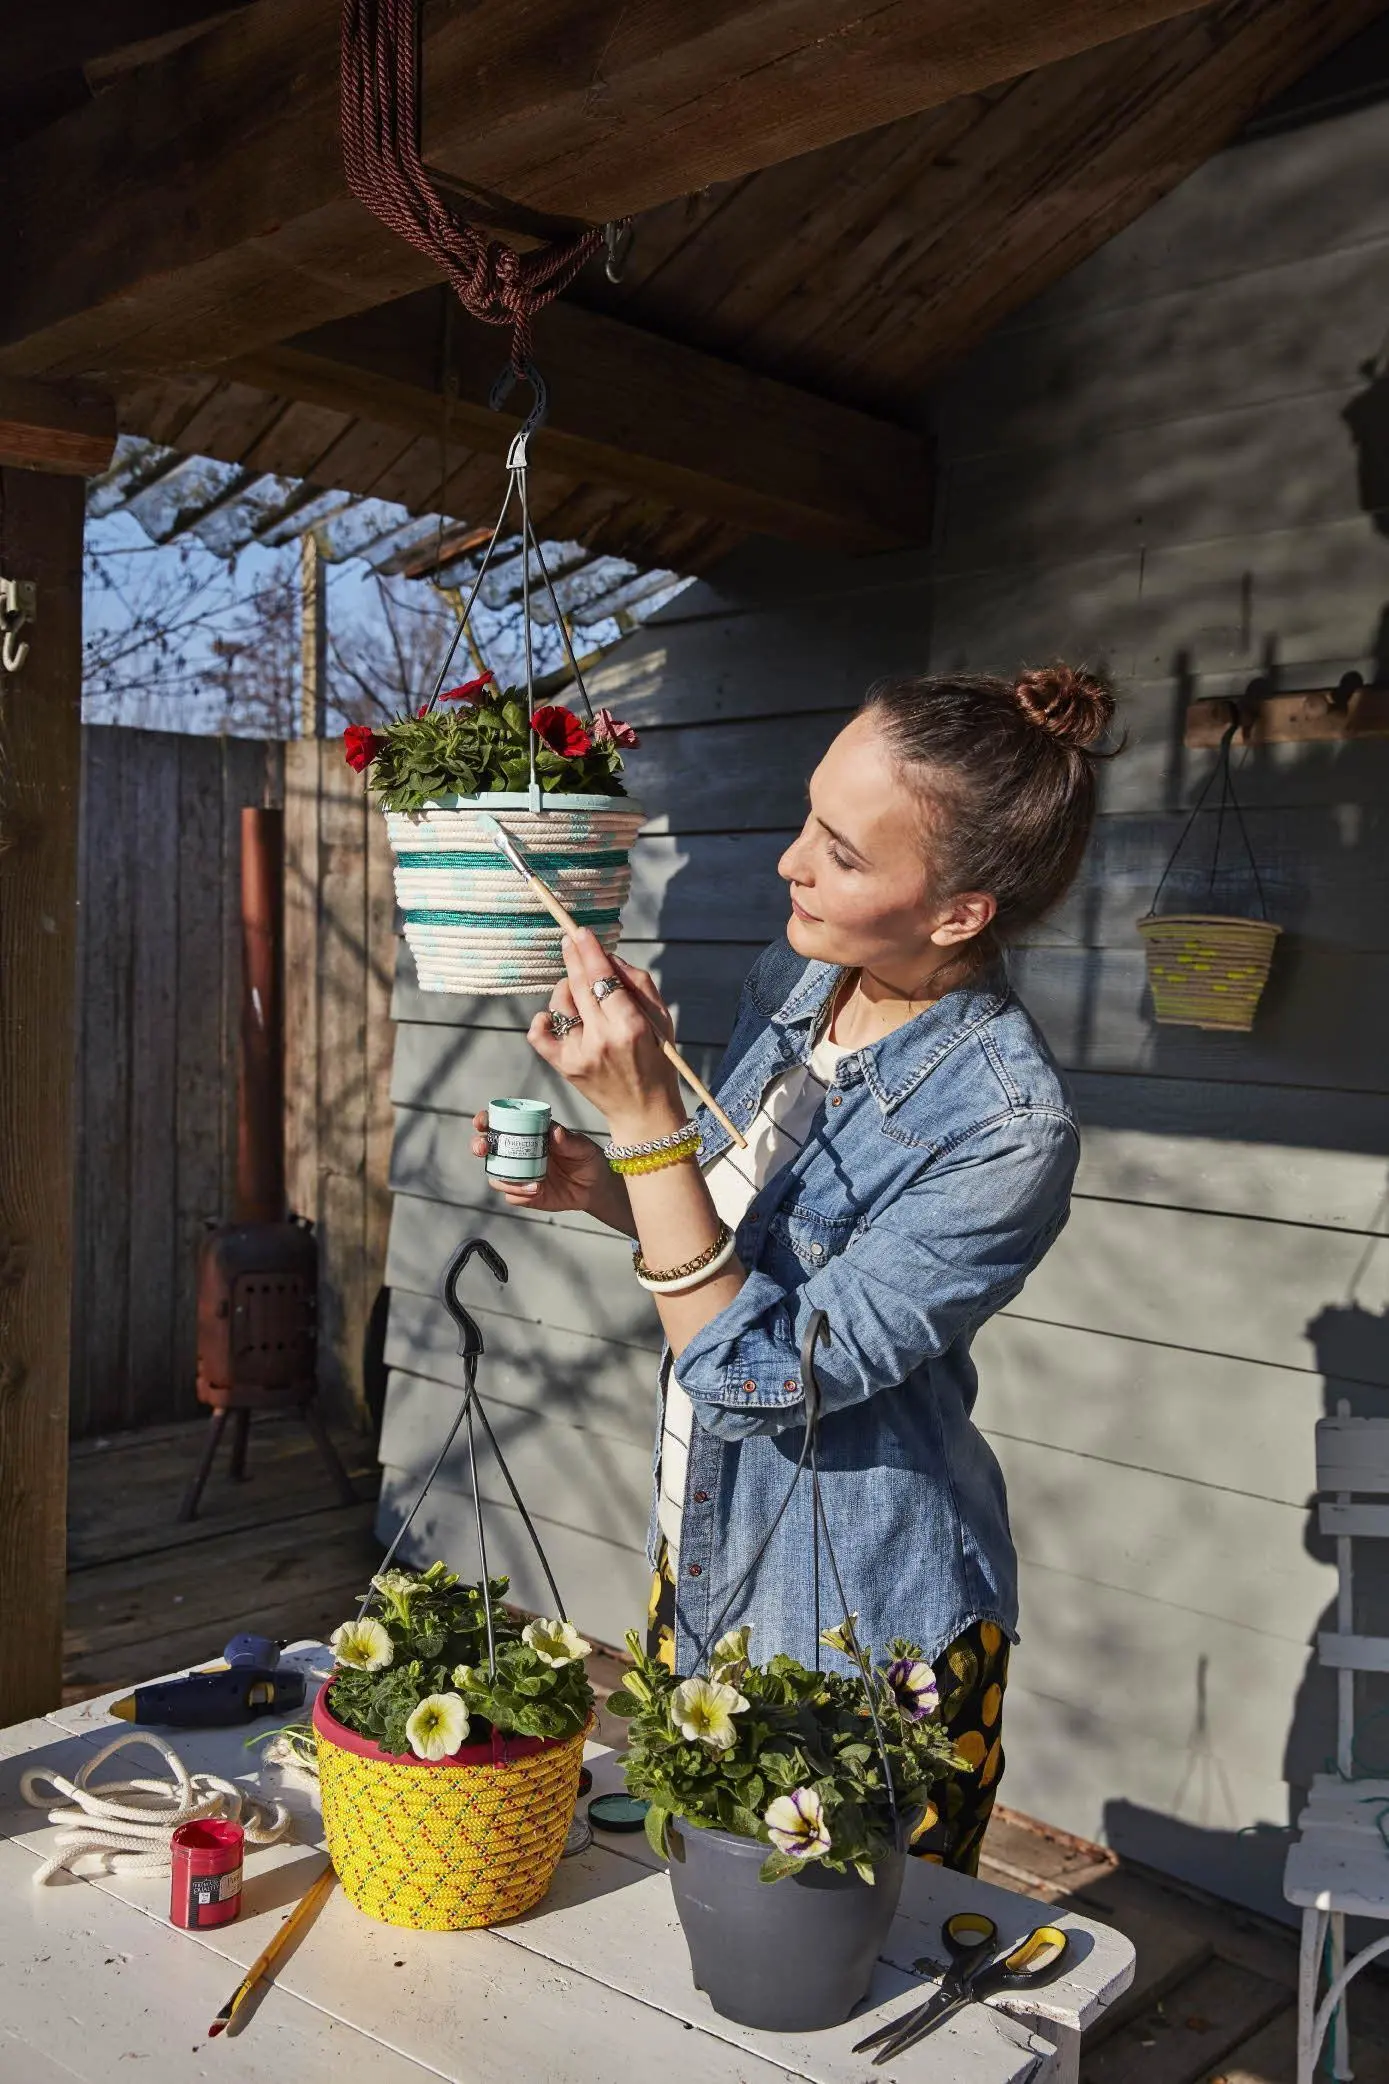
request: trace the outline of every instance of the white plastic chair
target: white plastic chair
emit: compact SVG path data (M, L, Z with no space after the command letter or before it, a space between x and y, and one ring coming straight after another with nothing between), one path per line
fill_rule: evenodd
M1303 1910L1299 1978L1297 2084L1314 2084L1314 2072L1329 2025L1332 2033L1332 2077L1350 2081L1346 1991L1356 1973L1389 1947L1389 1932L1345 1961L1345 1916L1389 1919L1389 1779L1354 1778L1355 1673L1389 1673L1389 1637L1359 1635L1354 1630L1352 1544L1357 1537L1389 1538L1389 1503L1353 1502L1354 1493L1371 1499L1389 1497L1389 1420L1352 1418L1343 1400L1335 1417L1321 1420L1315 1428L1320 1531L1335 1537L1338 1581L1335 1631L1318 1634L1319 1662L1337 1673L1337 1772L1315 1776L1298 1822L1301 1835L1288 1852L1284 1878L1285 1898ZM1329 1984L1318 2002L1321 1966L1330 1932Z

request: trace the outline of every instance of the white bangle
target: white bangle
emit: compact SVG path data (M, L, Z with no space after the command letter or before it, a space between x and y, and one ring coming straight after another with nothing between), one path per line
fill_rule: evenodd
M710 1262L693 1274L673 1280L663 1281L650 1279L639 1274L635 1276L640 1287L650 1293L661 1295L676 1295L698 1286L725 1267L736 1254L736 1238L731 1236L723 1248Z

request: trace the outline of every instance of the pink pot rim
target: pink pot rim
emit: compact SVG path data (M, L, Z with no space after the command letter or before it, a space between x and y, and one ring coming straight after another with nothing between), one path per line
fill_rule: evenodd
M504 1737L494 1730L480 1742L461 1747L457 1752L439 1760L423 1760L411 1753L394 1754L340 1722L326 1704L332 1681L322 1687L315 1698L311 1718L316 1734L323 1740L356 1756L394 1765L430 1770L500 1766L581 1741L587 1731L569 1737L550 1739L517 1735Z

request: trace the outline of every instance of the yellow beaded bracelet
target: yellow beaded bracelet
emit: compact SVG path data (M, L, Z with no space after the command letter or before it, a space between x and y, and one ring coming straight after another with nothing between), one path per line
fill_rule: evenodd
M696 1132L680 1142L662 1149L627 1158L608 1158L609 1167L616 1173L626 1176L650 1173L697 1156L700 1148L700 1135Z

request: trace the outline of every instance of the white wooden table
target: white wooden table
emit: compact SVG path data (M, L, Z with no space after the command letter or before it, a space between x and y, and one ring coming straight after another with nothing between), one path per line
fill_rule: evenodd
M335 1889L238 2036L207 2043L206 2026L325 1859L315 1801L244 1749L245 1728L171 1737L189 1767L244 1780L295 1802L295 1842L247 1853L243 1916L231 1926L192 1934L168 1925L168 1878L32 1883L53 1831L18 1795L20 1772L43 1759L71 1777L95 1748L131 1726L109 1716L109 1695L0 1731L0 2076L6 2084L105 2084L125 2076L149 2084L208 2077L248 2084L405 2084L432 2077L483 2084L593 2084L662 2074L684 2084L869 2084L875 2077L919 2084L1060 2084L1076 2079L1080 2032L1132 1982L1135 1952L1123 1935L1066 1912L1057 1919L1072 1935L1073 1967L1023 2009L971 2006L893 2065L877 2070L850 2048L874 2024L911 2007L925 1992L910 1963L926 1952L938 1957L941 1918L964 1906L987 1911L1006 1940L1022 1936L1045 1913L1033 1900L914 1862L866 2004L845 2027L801 2036L758 2033L719 2018L695 1989L666 1877L641 1836L596 1836L592 1849L562 1861L548 1898L533 1914L497 1930L453 1934L404 1932L368 1919ZM589 1753L597 1791L621 1785L613 1754L595 1746ZM300 1645L286 1656L318 1676L330 1668L322 1645Z

